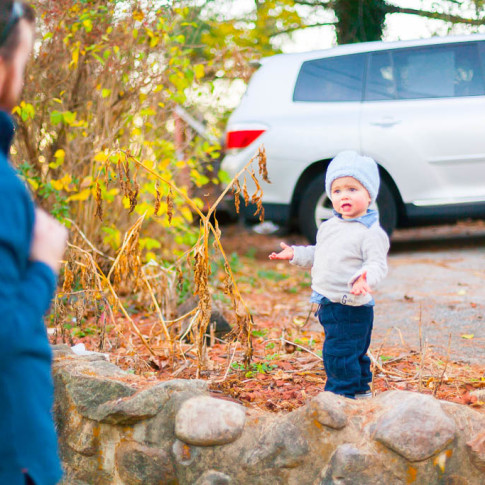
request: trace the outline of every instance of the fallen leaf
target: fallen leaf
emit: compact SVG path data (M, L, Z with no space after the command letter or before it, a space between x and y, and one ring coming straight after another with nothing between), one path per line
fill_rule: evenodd
M468 339L472 339L474 338L474 334L463 334L462 333L461 338Z
M306 320L306 318L304 317L298 316L293 319L293 324L294 324L299 327L301 327L305 324Z
M272 378L276 380L280 380L281 379L283 380L292 379L292 375L286 373L282 370L280 369L272 375Z

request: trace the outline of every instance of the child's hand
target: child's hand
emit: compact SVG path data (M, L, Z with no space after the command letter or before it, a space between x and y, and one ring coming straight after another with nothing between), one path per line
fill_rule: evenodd
M274 260L274 259L279 260L292 260L294 256L294 249L283 242L281 242L280 245L282 249L282 251L278 253L273 252L269 255L269 259Z
M366 278L367 276L367 272L363 272L363 274L353 283L351 293L355 295L364 295L368 293L371 293L371 289L367 282Z

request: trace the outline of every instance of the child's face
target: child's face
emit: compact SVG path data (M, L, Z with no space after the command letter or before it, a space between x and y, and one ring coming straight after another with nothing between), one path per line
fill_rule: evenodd
M357 218L365 214L371 202L369 194L363 185L359 181L352 177L347 176L336 179L332 184L331 189L331 196L333 207L344 219L350 219Z

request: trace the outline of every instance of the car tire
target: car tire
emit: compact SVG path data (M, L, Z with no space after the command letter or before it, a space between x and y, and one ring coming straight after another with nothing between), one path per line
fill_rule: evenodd
M381 179L381 182L376 202L379 212L380 225L390 237L397 224L397 207L395 198L387 182Z
M320 174L309 184L303 194L298 211L299 223L299 227L302 234L309 240L311 244L315 244L317 231L320 224L325 220L332 217L332 204L325 191L325 174ZM396 226L397 220L397 209L395 200L392 192L385 181L381 180L380 188L376 204L379 211L380 222L389 237Z

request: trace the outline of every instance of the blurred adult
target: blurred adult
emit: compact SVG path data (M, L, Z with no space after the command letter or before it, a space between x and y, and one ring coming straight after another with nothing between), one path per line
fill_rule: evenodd
M51 373L51 352L42 316L48 309L56 288L57 275L66 243L67 233L65 228L43 210L36 209L26 187L9 162L10 147L14 133L14 125L10 112L19 100L23 85L24 72L33 47L35 20L34 10L23 2L0 0L0 233L0 485L55 485L62 475L57 449L57 440L52 413L53 399L53 385Z

